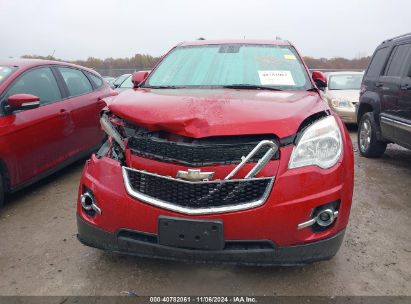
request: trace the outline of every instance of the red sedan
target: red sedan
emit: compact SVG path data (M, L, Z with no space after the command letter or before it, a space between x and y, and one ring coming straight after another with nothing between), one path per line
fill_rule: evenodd
M294 46L285 41L199 41L183 43L173 48L151 72L139 72L132 75L135 87L116 96L101 116L101 125L110 138L101 150L86 163L80 183L77 209L78 237L84 244L106 250L147 257L178 260L267 265L293 265L328 259L336 254L342 242L349 217L353 191L353 152L350 137L340 118L330 110L318 91L328 85L325 76L317 71L310 75Z
M8 60L0 62L0 170L0 206L3 202L5 192L13 192L46 176L74 161L91 153L99 146L104 138L104 134L99 127L99 113L106 103L101 99L114 93L97 73L89 69L67 63L39 60Z

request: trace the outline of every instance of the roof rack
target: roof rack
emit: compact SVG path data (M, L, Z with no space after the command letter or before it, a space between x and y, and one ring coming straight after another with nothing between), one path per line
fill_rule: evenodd
M407 34L400 35L389 39L385 40L382 42L383 44L388 42L394 40L407 37L410 36L411 36L411 33L407 33Z

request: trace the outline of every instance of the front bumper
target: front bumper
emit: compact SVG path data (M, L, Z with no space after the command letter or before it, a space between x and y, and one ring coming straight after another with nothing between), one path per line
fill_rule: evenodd
M302 265L318 261L330 259L336 254L342 243L345 231L344 229L330 238L307 244L284 247L273 246L273 248L255 249L244 248L217 250L219 251L185 249L159 245L156 241L156 235L151 235L146 238L134 238L132 234L139 235L143 235L135 231L129 231L125 234L118 231L115 233L110 233L89 224L77 216L78 236L79 241L88 246L104 250L130 255L160 259L207 263L214 262L233 264L271 266L280 265L287 266Z
M353 124L357 124L357 121L356 112L355 108L351 109L343 110L344 109L335 108L330 105L330 106L335 113L338 114L338 115L344 123Z

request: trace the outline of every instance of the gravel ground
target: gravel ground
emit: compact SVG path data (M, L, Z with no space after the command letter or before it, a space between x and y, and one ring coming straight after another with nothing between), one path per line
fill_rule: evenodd
M0 214L0 295L119 295L126 291L131 291L139 295L325 295L411 295L411 151L390 144L383 158L374 160L362 158L355 151L355 192L350 222L341 250L332 260L301 267L282 268L192 264L152 260L111 254L83 246L76 239L75 205L77 189L83 162L79 162L52 176L10 197ZM355 139L355 130L351 130L351 136Z

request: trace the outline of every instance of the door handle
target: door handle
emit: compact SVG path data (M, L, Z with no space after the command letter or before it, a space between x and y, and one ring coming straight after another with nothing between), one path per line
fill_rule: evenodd
M67 110L65 109L60 109L59 111L59 115L65 115L67 112Z
M379 88L383 87L383 83L379 82L378 81L375 85L375 87Z

